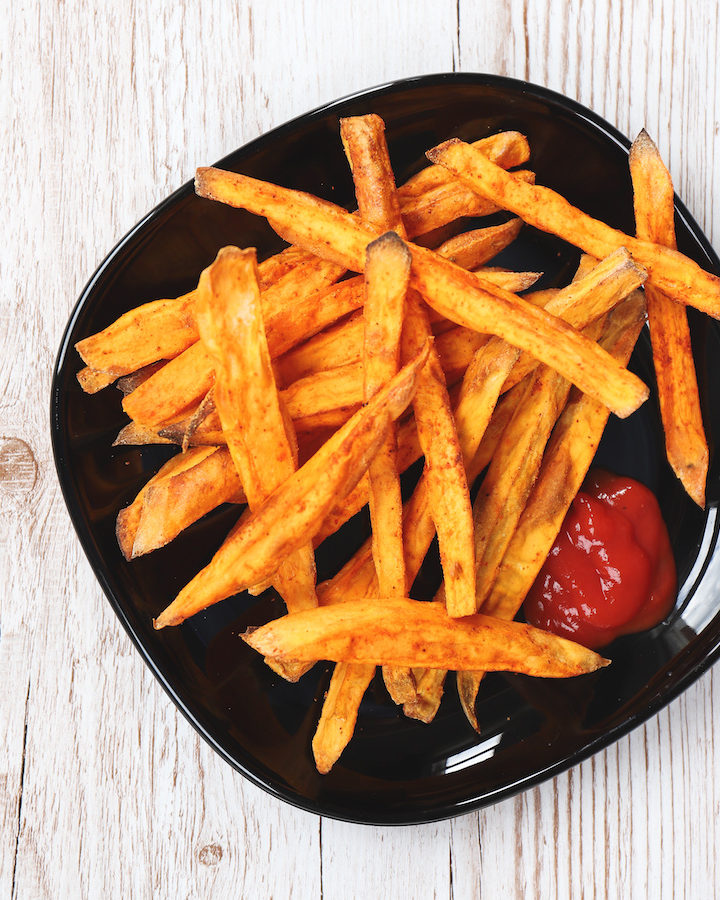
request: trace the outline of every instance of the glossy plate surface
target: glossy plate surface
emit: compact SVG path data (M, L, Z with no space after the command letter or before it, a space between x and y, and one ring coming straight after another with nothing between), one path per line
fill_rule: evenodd
M416 823L452 816L496 801L568 768L644 721L698 677L720 653L720 555L715 551L720 474L716 463L710 468L708 513L698 510L682 491L665 462L655 396L627 421L612 418L598 453L598 464L645 482L658 496L675 552L681 588L676 608L668 620L650 632L618 640L607 651L614 664L599 673L563 682L497 674L485 678L478 699L479 737L465 722L451 677L438 716L429 727L404 718L392 705L377 678L363 701L355 736L333 771L324 778L315 772L310 745L331 667L320 663L295 686L280 681L238 637L239 631L281 614L281 605L271 590L258 599L242 595L223 602L179 627L154 632L150 621L213 554L238 513L229 507L215 511L166 548L128 564L121 558L113 532L117 513L175 450L165 447L110 447L125 420L115 388L92 396L83 394L74 377L83 364L72 346L141 302L188 292L222 245L256 246L261 260L282 244L261 218L196 197L189 183L153 211L112 251L89 282L72 315L59 352L52 392L51 422L57 468L68 509L85 552L111 604L149 666L181 710L214 748L249 779L277 796L316 813L366 823ZM338 135L338 117L373 112L385 118L390 151L399 184L424 165L424 150L454 135L471 141L502 129L518 129L528 136L538 183L552 187L587 212L631 233L633 222L626 139L592 112L552 92L521 82L489 76L460 74L423 77L381 87L335 102L272 131L222 160L220 166L304 190L353 209L352 184ZM502 265L547 273L538 287L567 283L580 254L556 239L527 228L501 259ZM720 389L720 343L716 323L690 313L704 413L712 441L720 434ZM319 550L319 577L329 577L367 535L367 518L362 513ZM686 209L677 202L679 248L708 269L720 274L720 263ZM648 338L642 335L631 365L654 388ZM430 597L439 573L432 562L416 584L416 597Z

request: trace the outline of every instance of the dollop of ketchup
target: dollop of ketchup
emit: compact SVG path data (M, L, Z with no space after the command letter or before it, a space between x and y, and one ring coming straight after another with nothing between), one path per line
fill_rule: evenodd
M548 557L524 603L525 617L530 624L575 641L591 649L602 647L621 635L643 631L659 623L670 611L676 598L677 580L674 559L667 530L654 494L640 482L599 469L592 469L570 508Z

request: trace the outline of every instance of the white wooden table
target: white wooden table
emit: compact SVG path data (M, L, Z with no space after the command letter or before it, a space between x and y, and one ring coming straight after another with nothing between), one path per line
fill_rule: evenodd
M49 384L54 357L69 311L90 273L112 245L149 209L205 165L286 119L338 96L397 77L458 69L511 75L549 86L587 104L630 136L646 125L668 162L680 194L717 248L720 243L720 21L717 1L545 0L366 0L362 3L205 0L201 2L6 0L0 22L0 159L3 176L0 259L0 836L0 897L185 898L190 897L300 898L711 897L720 887L715 851L720 841L720 743L714 741L714 704L720 700L720 677L712 670L667 709L609 749L547 784L479 813L425 827L372 828L319 819L274 800L242 779L203 743L150 675L104 599L74 536L56 481L48 437Z

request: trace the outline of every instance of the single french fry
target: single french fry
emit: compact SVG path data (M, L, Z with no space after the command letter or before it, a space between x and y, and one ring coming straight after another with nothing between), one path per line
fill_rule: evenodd
M119 512L116 527L116 536L123 556L128 560L134 558L133 547L138 526L142 516L146 496L152 487L173 476L193 467L199 462L215 452L215 448L205 447L196 449L189 454L179 454L168 460L140 491L132 503Z
M385 125L382 119L374 114L340 119L340 133L346 157L351 169L359 213L364 221L387 231L403 232L400 207L395 186L395 180L385 138Z
M554 317L523 300L457 267L425 248L409 244L413 257L411 283L438 312L457 323L484 333L497 334L555 369L581 388L606 404L619 416L627 416L648 398L648 388L634 375L621 367L600 348ZM378 229L362 223L340 208L314 197L244 176L215 169L197 169L196 190L199 195L244 208L269 218L273 227L292 234L293 242L356 271L364 266L364 248L378 233Z
M77 379L83 391L86 393L94 394L108 386L117 380L117 375L99 370L86 366L77 373Z
M311 374L294 382L282 392L283 401L292 419L296 420L327 412L361 404L363 400L363 375L364 371L362 362L358 361Z
M364 353L363 358L364 384L364 402L369 401L398 370L404 305L411 258L402 239L395 232L389 232L368 246L365 272L366 284ZM406 590L402 544L402 503L397 464L397 441L394 427L368 469L370 488L369 499L373 538L373 557L383 597L405 596Z
M417 685L416 697L408 703L404 704L403 711L406 716L428 724L433 720L438 710L443 695L445 679L448 671L440 668L429 668L415 671Z
M368 246L365 271L366 286L364 352L363 356L364 378L364 398L366 402L395 374L399 366L401 336L411 257L402 239L392 230ZM404 597L407 592L404 566L402 524L402 502L397 461L397 437L393 426L368 470L370 511L372 530L373 558L382 595L390 597ZM386 668L382 671L385 683L393 702L401 704L415 696L414 678L408 668Z
M374 664L359 665L339 663L335 666L328 691L323 703L322 712L312 742L312 747L317 770L322 774L327 774L342 753L353 734L361 701L373 677L376 668Z
M473 274L484 282L513 294L519 292L527 290L540 278L542 273L532 272L516 272L496 267L482 267L473 270Z
M271 494L259 510L248 517L239 528L233 530L208 565L196 575L155 622L156 628L179 624L189 616L224 598L272 576L285 556L312 539L338 497L350 491L363 474L383 439L388 425L403 412L412 399L419 369L425 364L429 348L425 347L415 360L407 365L361 410L331 437L315 455Z
M472 270L476 270L492 259L515 240L523 225L522 220L516 218L497 226L487 227L461 233L457 236L446 241L441 247L443 256L462 268Z
M368 663L457 670L476 669L519 672L537 677L571 677L591 672L608 665L609 661L578 644L528 625L477 614L460 619L449 616L443 603L415 601L408 599L351 599L343 604L319 607L281 618L244 634L242 639L259 652L279 658L322 659L361 664Z
M182 435L181 447L184 453L193 443L193 438L199 427L208 417L212 413L216 410L214 388L211 388L199 404L187 421L184 434Z
M147 365L136 371L118 379L115 386L125 397L146 381L166 364L166 360L161 360Z
M162 367L123 399L123 409L128 416L140 425L156 426L195 406L213 386L215 374L212 356L201 341L197 341Z
M447 605L451 616L469 615L468 598L474 597L474 561L472 517L467 480L454 419L442 369L436 356L427 367L418 383L418 389L413 405L420 443L425 456L423 482L427 484L429 506L438 536L440 555L447 588ZM415 352L429 326L419 298L409 295L403 337L403 353L409 355ZM407 571L408 583L416 576Z
M175 440L161 435L158 430L148 427L139 425L132 421L121 429L113 442L112 446L135 446L149 444L166 444L181 443L181 440Z
M463 184L457 182L450 181L431 189L419 196L405 198L401 199L401 207L403 222L409 236L414 237L428 233L462 217L479 217L495 214L501 209L497 204L482 197ZM535 175L530 171L515 171L511 176L525 182L534 183Z
M255 251L227 247L220 251L214 263L201 276L196 307L196 316L202 341L212 356L216 374L215 403L232 458L238 472L251 510L258 510L269 495L295 473L297 465L297 444L291 423L284 415L276 386L264 328L262 307L256 273ZM308 541L281 562L274 581L290 613L317 605L315 590L315 563L312 545Z
M684 304L676 302L651 283L646 288L648 318L660 407L668 461L690 496L700 507L704 507L709 454L703 424L686 310ZM643 129L632 145L629 160L634 192L634 205L638 239L654 242L676 250L674 219L674 194L672 180L652 140Z
M431 494L431 506L438 536L441 559L447 582L447 606L453 616L467 614L462 602L474 591L474 558L472 550L472 518L468 490L447 390L437 354L433 349L427 365L419 376L413 406ZM401 216L392 172L384 139L384 125L378 116L349 120L342 134L346 152L351 161L360 213L368 224L396 230L404 236L406 232ZM403 357L412 358L431 334L429 321L419 296L409 292L407 298L403 337Z
M288 386L302 378L347 364L358 362L362 359L362 350L365 325L362 310L358 310L345 320L333 324L282 356L275 361L275 372L283 386Z
M526 163L530 156L530 148L526 137L518 132L509 131L498 133L472 143L494 162L503 168L507 169ZM413 196L417 196L452 180L452 176L441 166L429 165L422 169L398 188L398 196L402 199Z
M177 355L198 339L193 310L196 295L193 291L178 298L152 301L129 311L103 330L78 342L76 348L87 365L100 372L105 372L116 377L134 372L142 367L159 359L168 359ZM152 333L148 339L148 322Z
M166 545L186 528L225 502L239 502L243 500L242 485L227 448L197 447L179 455L186 461L186 466L179 471L163 475L162 470L142 489L135 503L141 498L141 512L134 529L129 529L123 520L125 509L119 514L117 532L119 542L126 558L133 559ZM127 535L126 540L131 541L129 556L126 550L125 541L121 539L121 528Z
M401 237L406 237L395 187L395 182L384 133L384 123L379 116L370 115L343 119L340 123L341 138L353 176L359 214L364 221L386 230L384 235L367 246L365 262L366 297L364 310L365 324L363 345L364 401L368 401L397 370L400 362L400 346L408 286L411 256ZM406 594L402 530L402 502L397 464L397 437L394 424L368 470L373 560L384 596L401 597ZM414 697L415 685L412 673L407 667L384 667L383 678L388 692L395 703L401 704ZM416 391L421 390L426 376L424 370L419 373ZM436 352L432 346L428 358L436 360ZM432 336L428 325L425 341Z
M478 150L458 140L450 140L426 153L429 159L442 165L481 196L491 199L503 208L511 211L536 228L553 233L595 257L602 258L620 247L626 247L636 261L647 270L649 283L677 302L691 304L714 318L720 318L720 278L705 271L696 263L677 251L659 244L631 237L579 211L560 195L550 189L521 182L490 161Z

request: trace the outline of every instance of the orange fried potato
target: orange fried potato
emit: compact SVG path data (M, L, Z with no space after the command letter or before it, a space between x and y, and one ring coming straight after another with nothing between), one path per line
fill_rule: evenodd
M133 559L164 546L171 541L183 530L223 503L243 500L242 486L227 449L207 446L193 448L172 458L143 488L131 505L120 511L118 515L116 530L119 545L126 559Z
M201 276L198 292L196 315L202 342L212 355L216 376L215 403L232 458L239 475L251 510L258 510L269 495L295 473L297 466L297 444L292 424L283 412L275 381L264 328L263 313L256 273L255 251L226 247L218 253L216 260ZM276 584L290 612L315 606L315 564L312 544L308 543L297 548L277 569Z
M323 703L322 712L312 742L312 747L317 770L322 774L328 773L347 745L354 731L361 701L375 673L376 667L373 663L367 664L338 663L334 669L329 688Z
M688 493L699 506L704 507L709 454L703 424L686 310L684 304L676 302L651 283L645 289L653 358L668 461ZM673 183L655 145L643 130L632 145L629 160L634 192L634 205L638 239L657 243L675 249L674 204ZM685 299L691 302L692 288Z
M367 246L365 264L366 301L364 309L365 325L363 343L364 397L367 402L397 370L400 363L400 344L406 307L411 256L401 237L406 237L395 187L395 182L385 137L385 124L378 115L341 119L340 132L346 155L352 172L359 214L365 222L386 230L385 234ZM402 503L397 463L397 436L394 424L368 470L373 559L384 594L391 597L404 596L406 592L402 536ZM384 667L383 674L385 685L394 702L402 704L415 695L415 685L412 673L407 667ZM424 370L419 373L416 391L422 389ZM436 360L436 351L431 346L429 359ZM428 325L425 342L432 336Z
M352 600L335 606L321 607L278 619L243 635L243 639L258 652L282 658L323 659L360 664L368 663L457 670L476 669L519 672L537 677L571 677L591 672L609 664L601 656L575 643L521 623L509 622L479 614L458 619L450 617L442 603L383 598Z
M448 181L420 195L401 199L401 207L403 222L409 236L414 237L426 234L462 217L477 217L491 215L500 211L499 206L474 192L462 183ZM513 177L533 184L535 178L534 173L530 171L513 172Z
M364 381L364 402L368 401L398 372L403 315L411 258L403 241L395 232L388 232L367 247L366 280L365 323L363 365ZM402 538L402 503L397 462L397 438L394 425L389 431L386 440L371 463L368 472L370 491L369 495L374 561L383 597L405 596L406 590Z

